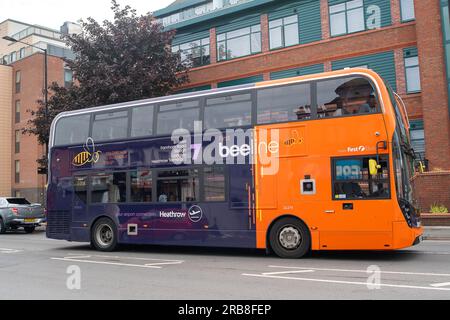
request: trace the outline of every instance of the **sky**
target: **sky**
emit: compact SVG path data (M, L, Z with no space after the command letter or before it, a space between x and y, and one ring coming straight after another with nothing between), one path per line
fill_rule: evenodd
M0 0L0 22L9 19L17 20L31 24L35 24L59 30L59 27L66 21L70 21L75 22L81 18L92 17L98 21L102 21L106 19L110 20L113 16L110 9L111 5L111 0L73 0L69 1L65 0L14 0L10 1L4 0ZM148 12L152 12L165 7L175 0L117 0L117 2L123 6L128 5L136 9L138 14L144 14Z

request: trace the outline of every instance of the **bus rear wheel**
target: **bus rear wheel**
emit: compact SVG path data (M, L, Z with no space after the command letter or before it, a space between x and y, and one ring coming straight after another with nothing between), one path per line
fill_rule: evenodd
M311 245L311 239L309 231L306 225L298 219L291 217L283 218L275 222L270 231L269 238L271 248L275 253L278 256L282 258L288 258L293 259L302 257L310 251Z
M117 239L118 235L116 225L111 219L107 218L101 218L95 223L92 229L91 234L91 246L95 249L100 251L109 252L114 251L117 247Z

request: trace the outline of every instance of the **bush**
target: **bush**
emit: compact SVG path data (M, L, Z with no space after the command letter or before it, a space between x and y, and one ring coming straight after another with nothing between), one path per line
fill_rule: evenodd
M439 204L433 204L431 207L431 213L438 214L444 214L449 213L449 212L448 208L443 205Z

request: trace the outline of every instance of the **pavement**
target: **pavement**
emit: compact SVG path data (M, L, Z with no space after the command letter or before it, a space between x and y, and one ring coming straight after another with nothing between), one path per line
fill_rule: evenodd
M450 227L448 226L426 226L428 227L424 227L424 239L433 240L449 240L450 242Z
M0 235L0 298L5 299L160 299L202 300L217 299L274 299L279 300L302 299L450 299L450 241L427 240L415 247L391 252L315 252L303 259L293 260L283 260L256 250L247 250L185 247L128 246L117 252L102 253L91 250L89 245L47 239L43 228L29 235L19 231Z

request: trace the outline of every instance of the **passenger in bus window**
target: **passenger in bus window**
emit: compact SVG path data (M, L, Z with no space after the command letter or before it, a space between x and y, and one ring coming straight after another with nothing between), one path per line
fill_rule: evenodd
M158 202L164 202L162 203L168 202L168 198L166 194L162 193L162 195L161 193L158 199Z
M118 186L114 184L109 180L107 183L107 189L108 190L104 191L102 198L102 203L115 203L120 202L120 191Z

